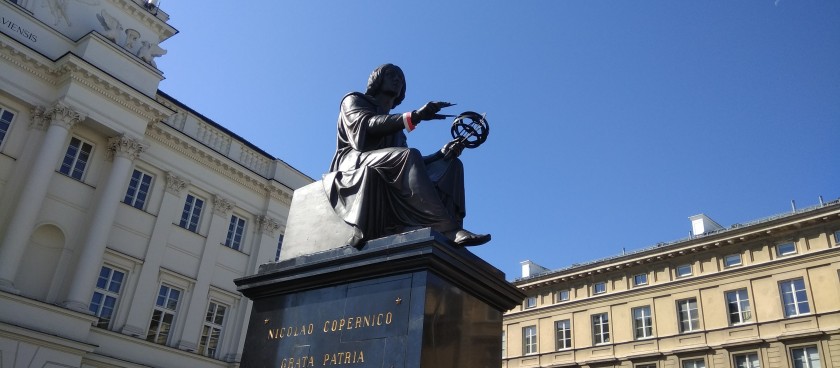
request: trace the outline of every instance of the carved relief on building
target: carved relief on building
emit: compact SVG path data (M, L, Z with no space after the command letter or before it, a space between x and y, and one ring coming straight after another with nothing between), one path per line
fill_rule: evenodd
M145 151L148 146L139 140L131 138L125 135L120 135L122 136L113 137L108 140L108 157L112 158L116 156L122 157L126 157L133 161L135 159L144 151Z
M258 232L274 237L276 233L281 227L281 225L278 220L277 220L268 216L259 215L256 220Z
M51 123L62 126L69 130L77 123L85 119L86 115L77 111L71 107L62 102L58 102L51 107L45 110L43 116L50 119Z
M218 195L214 195L213 199L214 201L214 205L213 212L219 215L226 216L230 214L235 204L232 200L222 197Z
M189 186L189 181L172 173L173 172L166 172L166 191L177 196L181 194L180 193L188 184Z
M42 106L34 106L30 111L31 115L31 119L29 124L29 128L32 129L42 130L42 131L46 130L49 125L49 120L46 114L46 109Z

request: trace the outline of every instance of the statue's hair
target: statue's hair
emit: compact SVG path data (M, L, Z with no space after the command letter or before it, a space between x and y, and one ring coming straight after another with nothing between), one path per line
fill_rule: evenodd
M404 73L398 66L388 63L389 64L384 64L378 67L371 73L369 77L365 94L367 95L374 96L380 90L382 83L382 79L386 70L391 69L397 72L403 81L402 89L397 97L395 98L393 108L399 105L405 99L406 86Z

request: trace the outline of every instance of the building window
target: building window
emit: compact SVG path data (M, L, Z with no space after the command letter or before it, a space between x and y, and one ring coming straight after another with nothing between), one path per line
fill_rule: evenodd
M657 368L656 364L654 363L646 363L644 364L639 364L634 367L635 368Z
M725 256L724 261L724 265L725 267L729 267L740 266L742 263L741 254L733 254Z
M570 290L566 289L568 290L561 290L556 293L556 302L561 302L568 301L570 298Z
M733 356L734 368L760 368L760 364L757 353L747 353L745 354L738 354Z
M14 117L14 113L11 112L0 106L0 145L4 140L5 136L9 130L12 120Z
M572 340L570 319L555 321L556 337L556 350L568 349L572 347Z
M606 283L604 282L598 282L594 284L593 288L593 292L594 294L598 294L605 293L606 291Z
M227 309L227 307L212 301L209 304L206 315L198 348L198 353L210 357L216 357L216 355L223 327L225 314Z
M682 361L682 368L705 368L705 360L703 359L688 359Z
M533 354L537 353L537 335L536 326L528 326L523 328L523 354Z
M148 195L152 180L152 176L139 170L135 169L130 180L128 188L123 202L138 209L143 210L145 209L146 200Z
M724 294L726 298L730 324L735 325L747 322L751 320L751 314L750 305L748 297L747 289L741 289L733 291L729 291Z
M151 319L147 335L146 340L152 342L165 345L170 334L173 323L175 317L180 296L181 290L165 285L161 285L159 291Z
M834 240L835 246L836 246L840 245L840 230L834 232Z
M279 261L280 256L281 252L284 236L282 233L279 237L279 238L276 251L275 262Z
M635 338L639 339L651 337L653 336L652 327L652 318L650 306L643 306L643 307L632 308L633 318L633 326L635 333Z
M200 220L200 216L205 201L188 193L186 200L179 225L181 227L193 232L197 232Z
M647 285L648 283L648 275L645 273L641 274L638 274L633 277L633 280L634 286L638 286Z
M783 281L779 283L785 317L790 317L802 315L810 313L808 301L803 278Z
M592 315L593 334L593 343L597 345L598 344L604 344L610 342L608 313L605 313L600 314Z
M235 250L240 250L246 221L242 218L232 214L226 239L224 245L231 248Z
M112 319L123 281L125 277L125 273L106 266L102 266L88 310L98 317L97 327L108 328Z
M699 316L696 299L695 297L690 299L682 300L677 302L678 315L680 327L680 332L687 332L697 330L699 327Z
M780 257L791 255L796 253L796 248L795 243L791 242L787 242L789 243L785 243L776 245L776 254L779 258Z
M685 277L690 276L693 274L692 270L692 266L689 264L685 264L677 267L676 272L677 277Z
M506 332L504 331L502 331L501 339L502 345L501 354L502 352L502 357L506 357Z
M535 296L528 296L525 301L525 308L527 309L536 307L537 303L537 297Z
M61 166L59 172L80 181L83 179L86 167L90 158L93 147L90 143L85 142L78 138L72 137Z
M807 346L803 347L795 348L791 349L791 356L793 363L794 368L821 368L819 354L818 350L816 346Z

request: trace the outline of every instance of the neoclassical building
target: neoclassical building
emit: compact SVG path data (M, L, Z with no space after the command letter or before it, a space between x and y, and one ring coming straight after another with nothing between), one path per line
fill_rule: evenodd
M293 191L313 180L157 89L163 77L154 60L167 52L157 45L177 33L168 23L168 15L151 0L0 0L0 277L0 367L225 367L238 366L251 303L236 291L233 279L254 273L258 265L276 259Z
M713 368L840 368L840 199L813 207L725 228L704 215L691 216L693 236L686 239L558 270L548 270L530 261L523 262L523 277L513 282L529 296L522 305L504 314L504 368L533 367Z

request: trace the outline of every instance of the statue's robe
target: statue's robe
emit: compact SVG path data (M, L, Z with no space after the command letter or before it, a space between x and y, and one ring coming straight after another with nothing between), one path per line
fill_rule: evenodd
M360 93L352 93L345 96L342 100L337 126L337 149L328 174L324 175L323 182L327 196L337 215L356 230L356 235L348 242L355 247L361 241L423 227L429 227L441 233L461 229L465 212L463 165L457 158L446 160L440 152L424 157L415 149L407 148L404 117L399 114L388 114L388 109L378 105L374 98Z

